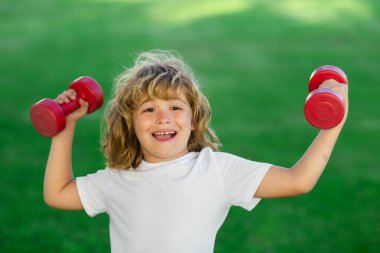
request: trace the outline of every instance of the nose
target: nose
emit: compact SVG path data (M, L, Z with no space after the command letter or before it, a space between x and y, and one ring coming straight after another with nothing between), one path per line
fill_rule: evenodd
M171 123L171 119L170 112L169 112L165 110L160 110L157 115L157 118L156 123L160 125L164 124L168 124Z

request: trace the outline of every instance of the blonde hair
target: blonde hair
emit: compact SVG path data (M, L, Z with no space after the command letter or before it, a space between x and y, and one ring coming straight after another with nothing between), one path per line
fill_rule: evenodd
M192 121L194 125L194 129L191 133L187 147L190 152L194 151L197 152L206 147L209 147L216 151L220 149L220 144L217 137L209 126L211 115L211 111L209 103L207 99L201 92L192 72L185 64L178 55L173 52L165 51L155 50L143 53L139 55L133 67L126 70L116 78L113 93L113 97L108 104L105 114L106 123L103 132L101 141L103 154L107 160L107 166L116 169L126 169L135 168L139 165L143 158L141 146L134 130L133 117L133 113L138 107L141 100L145 95L151 98L167 99L177 98L184 93L192 110Z

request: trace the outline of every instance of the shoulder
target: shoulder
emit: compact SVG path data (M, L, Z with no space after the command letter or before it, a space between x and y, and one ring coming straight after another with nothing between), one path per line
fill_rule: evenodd
M105 186L112 183L113 179L119 175L121 171L107 167L103 169L102 169L90 174L88 174L85 176L77 178L80 179L77 181L84 181L91 182L100 186Z
M94 173L90 174L89 174L86 176L93 177L108 177L112 175L113 174L117 173L117 170L107 167L103 169L101 169L99 170Z
M222 171L227 170L243 170L247 169L252 170L263 169L267 170L271 165L271 164L264 162L256 161L238 156L230 153L222 152L216 152L211 150L211 149L204 150L210 158L214 161L218 168L222 170Z

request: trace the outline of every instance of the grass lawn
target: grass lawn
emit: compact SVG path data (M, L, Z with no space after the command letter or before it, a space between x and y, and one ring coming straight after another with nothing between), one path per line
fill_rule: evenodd
M290 1L236 0L151 1L123 0L15 1L5 0L0 7L0 81L2 98L0 102L0 154L2 174L0 188L0 252L109 252L108 217L104 214L91 219L82 212L69 212L54 210L46 206L42 199L42 184L50 140L38 135L29 122L29 109L32 104L45 97L53 98L76 78L83 75L93 76L101 84L108 100L114 78L122 71L124 66L130 66L138 52L155 48L177 50L195 71L213 108L213 127L223 143L223 150L250 159L290 167L299 159L318 132L306 123L303 114L303 106L307 93L307 78L316 67L326 64L338 65L348 74L350 85L350 111L348 120L325 172L312 192L302 197L262 201L251 213L234 206L218 234L214 252L378 252L380 245L380 166L380 106L380 74L380 2L373 0ZM84 117L78 126L74 143L73 166L76 177L104 168L104 162L99 149L99 127L103 110Z

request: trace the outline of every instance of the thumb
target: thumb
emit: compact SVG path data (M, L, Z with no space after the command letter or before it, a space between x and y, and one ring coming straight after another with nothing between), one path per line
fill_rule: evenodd
M82 106L88 107L88 105L89 103L83 99L81 97L79 100L79 104Z
M79 101L80 106L80 110L87 111L89 106L89 103L81 98Z

